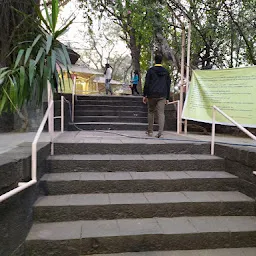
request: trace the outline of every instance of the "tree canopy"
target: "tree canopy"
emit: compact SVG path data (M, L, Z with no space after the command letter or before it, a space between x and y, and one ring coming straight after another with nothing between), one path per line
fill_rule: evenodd
M133 68L144 71L150 66L150 61L152 52L160 51L164 54L173 73L177 75L180 69L181 43L181 29L183 25L187 26L188 22L191 22L192 32L191 67L195 69L206 69L217 68L238 67L242 65L256 65L255 35L256 21L256 0L207 0L203 1L199 0L152 0L148 1L144 0L80 0L81 4L81 8L85 9L85 15L90 25L94 17L104 17L119 25L122 31L121 37L126 43L131 52Z

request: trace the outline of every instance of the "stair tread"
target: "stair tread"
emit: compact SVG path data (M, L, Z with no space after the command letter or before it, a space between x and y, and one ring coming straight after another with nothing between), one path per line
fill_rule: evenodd
M91 104L85 105L87 104L81 104L83 105L76 104L75 107L79 106L86 107L90 107L92 106L97 107L95 106L102 107L112 107L117 108L119 109L124 107L125 108L129 108L133 109L132 108L134 109L132 105L124 105L120 106L119 104L119 106L113 105L107 105L109 104L103 105L99 105L101 104L97 105L96 104L94 105L89 105ZM147 106L143 105L141 106L136 106L136 109L139 108L147 109Z
M75 122L73 123L77 125L82 124L100 124L115 125L136 125L136 126L138 125L147 127L149 125L146 123L140 123L132 122L128 123L124 122L106 122L108 123L104 122Z
M112 112L121 113L132 113L136 114L137 113L144 114L146 113L147 115L147 109L144 110L146 111L130 110L116 110L118 111L110 110L97 110L85 109L83 110L75 110L76 113L76 111L79 112L83 112L87 113L85 112L92 113L90 112L95 113L93 112L107 113L111 112L112 114Z
M111 181L116 180L114 181L123 180L171 180L194 179L237 179L237 177L233 175L223 171L169 171L165 172L161 171L157 171L155 172L86 172L52 173L48 173L43 176L41 180L44 181L49 181L53 182L60 181Z
M158 161L167 160L222 160L222 158L215 156L208 155L194 154L150 154L146 155L136 154L127 154L123 155L111 154L103 154L105 155L97 154L92 154L84 155L76 154L70 155L72 154L68 155L58 155L50 156L49 155L48 160L80 160L91 161L122 160L133 160L140 161L138 160L145 161L155 161L160 160Z
M208 217L202 216L204 217L185 217L163 218L133 219L102 220L92 221L57 222L50 223L36 224L33 225L27 237L27 241L38 240L46 240L50 241L55 240L64 240L88 238L106 237L129 236L152 235L175 235L188 234L211 233L219 233L256 232L256 216L220 216Z
M102 205L122 205L147 204L180 203L185 203L216 202L254 202L253 199L237 191L205 191L201 192L195 191L185 191L183 192L157 192L135 193L120 193L98 194L72 194L53 196L43 196L38 199L34 205L36 207L42 207L46 206L51 207L61 206Z
M147 117L131 116L117 116L113 115L107 116L101 116L97 115L93 116L77 115L76 114L75 118L99 118L106 119L110 118L123 119L132 119L130 118L137 119L147 119Z
M221 249L193 250L189 250L169 251L162 251L142 252L130 252L126 253L108 254L97 254L91 255L94 256L255 256L256 254L256 247L252 247L250 248L227 248Z

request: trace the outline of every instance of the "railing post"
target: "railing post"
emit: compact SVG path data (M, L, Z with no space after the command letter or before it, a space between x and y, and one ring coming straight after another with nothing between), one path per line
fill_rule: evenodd
M189 90L189 83L190 67L190 63L191 47L191 23L189 20L188 27L188 37L187 41L188 39L187 52L187 59L186 76L186 98ZM187 134L188 128L188 120L185 120L184 127L184 133Z
M187 134L188 128L187 130L188 126L188 123L186 118L184 121L184 133Z
M33 180L37 180L37 143L33 142L32 144L31 165L32 165L31 168L31 179Z
M48 108L52 102L52 106L49 112L48 119L48 126L51 139L51 155L55 154L54 153L54 103L52 90L50 82L48 80Z
M211 155L214 155L215 137L215 129L216 113L215 106L213 106L213 110L212 123L212 131L211 146Z
M48 108L51 102L53 97L52 95L52 91L50 82L48 81L47 85L48 95ZM48 132L51 133L52 131L52 124L53 120L51 116L52 114L52 112L49 112L48 125Z
M74 122L74 113L75 99L75 92L76 82L76 78L75 74L73 80L72 95L72 122Z
M183 94L184 90L183 85L184 87L184 82L185 60L185 46L186 42L185 27L183 23L182 28L182 45L181 52L182 50L181 59L181 70L180 87L180 100L179 109L180 113L179 132L182 132L182 117L183 103L184 99Z
M64 96L61 96L61 133L65 132L64 131Z
M177 104L177 134L180 134L180 121L181 123L180 114L180 102L178 99Z

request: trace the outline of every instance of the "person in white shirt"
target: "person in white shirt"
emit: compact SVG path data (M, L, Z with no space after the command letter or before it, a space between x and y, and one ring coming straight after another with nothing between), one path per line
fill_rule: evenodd
M110 82L112 78L112 69L110 65L108 64L106 64L105 67L104 78L105 76L105 82L106 94L107 96L109 91L112 96L113 94L112 89L110 83Z

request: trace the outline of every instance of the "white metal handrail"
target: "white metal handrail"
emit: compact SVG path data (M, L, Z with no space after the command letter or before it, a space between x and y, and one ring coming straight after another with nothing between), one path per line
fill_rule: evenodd
M54 102L52 98L50 96L49 100L50 98L49 104L42 121L39 127L34 139L32 143L31 168L31 180L28 182L20 182L18 183L18 187L2 195L0 195L0 203L15 195L16 194L37 183L37 145L38 141L48 119L49 127L49 132L51 136L51 153L53 156L54 150L54 118L61 118L61 132L65 131L64 130L64 96L61 96L61 116L57 117L54 117L54 113L51 112L54 110Z
M64 101L65 97L63 96L61 96L61 115L59 116L55 116L54 119L61 119L61 133L65 132L64 131Z
M211 148L211 155L214 155L215 138L215 134L216 116L216 111L217 111L221 114L231 122L237 126L237 127L251 138L256 141L256 136L255 136L245 128L230 117L220 109L218 107L214 106L213 107L212 127L212 131Z
M53 100L48 107L40 126L37 132L34 140L32 144L32 148L31 165L31 180L28 182L22 182L18 183L18 187L0 196L0 203L18 193L33 185L37 183L37 143L39 138L41 134L52 109L53 105Z
M180 100L176 100L176 101L169 102L168 105L175 104L177 104L177 134L180 134L180 124L181 120L180 119Z

